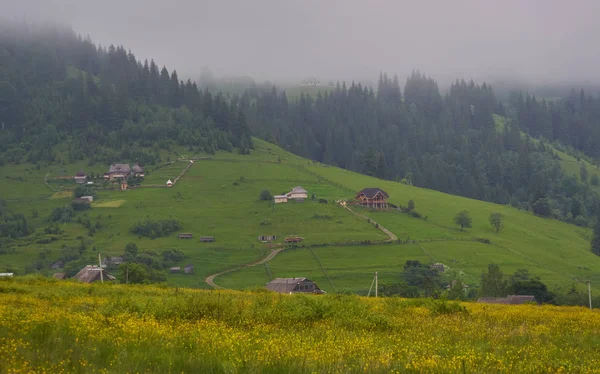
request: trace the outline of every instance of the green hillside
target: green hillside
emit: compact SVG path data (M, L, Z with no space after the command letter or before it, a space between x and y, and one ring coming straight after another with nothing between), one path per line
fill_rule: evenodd
M61 235L44 235L52 210L70 203L74 182L56 177L71 175L81 168L99 175L108 169L106 165L87 166L80 164L42 167L39 171L27 164L4 166L0 170L2 194L12 212L23 212L36 231L28 237L8 242L0 257L0 271L13 271L19 274L36 271L49 275L57 270L48 269L48 265L60 257L64 246L85 247L82 257L95 258L97 249L104 256L122 255L126 244L133 241L141 250L179 249L188 256L173 266L195 265L195 274L167 274L168 282L184 286L208 287L204 281L208 275L258 260L282 243L286 236L297 235L305 238L298 248L287 248L268 263L225 274L215 279L216 284L227 288L240 289L264 285L272 277L304 276L315 280L326 291L346 290L367 292L375 271L379 271L381 283L398 282L406 260L418 260L424 263L441 262L461 275L467 284L477 286L480 274L491 263L498 263L506 275L524 267L555 289L564 291L578 280L595 279L600 272L600 260L589 251L590 230L549 219L544 219L514 208L455 196L389 181L385 181L306 160L288 153L269 143L254 138L256 149L248 156L225 152L195 162L173 188L162 187L168 178L172 180L188 165L188 159L149 169L142 187L123 191L116 189L99 189L91 210L79 214L69 223L60 223ZM335 200L352 199L356 191L366 187L379 187L387 191L393 204L404 205L412 198L423 218L419 219L397 211L370 211L353 208L389 230L399 238L392 243L374 244L387 240L388 236L368 222L335 204ZM181 232L193 232L193 240L178 240L176 233L154 239L136 236L130 232L131 225L145 217L154 219L173 218L182 222ZM302 203L272 204L258 199L263 188L277 194L286 192L299 184L319 198L328 200L326 205L310 198ZM454 215L465 208L473 217L473 228L461 232L453 222ZM491 212L501 212L505 217L505 228L496 235L487 220ZM76 218L87 217L92 223L99 222L99 227L93 237ZM258 235L277 235L278 239L271 245L259 243ZM215 236L215 243L199 243L199 236ZM179 149L167 156L174 160L182 153ZM191 155L188 151L187 158L196 158L208 155Z

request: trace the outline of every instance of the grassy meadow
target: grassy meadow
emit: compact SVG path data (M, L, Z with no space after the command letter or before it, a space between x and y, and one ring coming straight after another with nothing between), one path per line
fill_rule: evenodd
M366 293L376 270L382 283L399 281L404 261L419 260L425 263L441 262L462 275L468 285L477 286L481 272L491 263L498 263L506 275L520 268L527 268L557 291L563 291L582 280L600 280L600 260L589 251L590 230L548 219L543 219L517 209L381 180L303 159L256 138L256 149L248 156L224 152L213 155L197 155L178 149L164 155L164 159L199 158L173 188L162 187L168 178L172 180L188 165L188 161L177 161L149 168L141 187L124 191L113 189L100 189L90 211L76 214L100 222L100 227L91 238L84 226L73 221L59 226L63 233L50 242L45 241L43 229L49 225L48 217L53 209L70 203L74 183L68 179L56 178L70 175L81 169L101 175L108 167L104 165L88 166L84 163L36 168L26 164L0 167L0 192L11 210L24 213L37 232L27 238L11 242L0 256L0 271L13 271L20 275L43 252L48 264L59 257L63 246L86 245L86 254L91 258L98 251L104 256L121 255L127 243L134 242L142 250L180 249L188 256L175 266L195 265L195 274L167 274L168 282L174 285L193 287L208 287L204 281L208 275L255 261L267 255L273 247L257 241L258 235L277 235L274 245L282 245L286 236L297 235L305 238L298 248L287 248L267 264L236 271L217 277L215 282L223 287L237 289L261 287L273 277L308 277L328 292L343 290ZM379 187L387 191L393 204L404 205L412 198L423 218L417 219L397 211L375 211L353 207L393 232L399 238L395 243L373 244L389 238L383 232L334 203L337 199L352 199L356 191L366 187ZM136 236L130 232L131 225L145 217L178 219L182 224L181 232L192 232L193 240L179 240L176 234L154 239ZM283 193L298 185L304 186L310 193L328 200L328 205L311 200L274 205L259 199L260 190L267 189L274 194ZM461 231L453 222L454 214L463 209L468 210L473 218L473 227ZM501 212L505 217L505 228L496 234L487 221L491 212ZM199 236L215 236L215 243L199 243ZM49 275L55 270L43 268L39 273Z
M407 372L456 372L483 373L506 372L533 373L597 372L600 361L600 313L583 308L528 305L513 306L450 302L427 299L371 298L343 295L285 295L263 292L210 291L160 287L102 284L85 285L70 281L62 282L28 276L17 279L0 279L0 372L15 373L46 372L107 373L111 372L294 373L336 372L350 373Z

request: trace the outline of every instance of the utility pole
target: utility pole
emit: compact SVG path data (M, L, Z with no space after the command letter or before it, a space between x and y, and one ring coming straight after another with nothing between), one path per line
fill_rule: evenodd
M588 291L589 303L589 307L591 311L592 309L592 305L591 288L591 282L588 278L587 285L588 283Z
M102 267L101 258L100 252L98 252L98 256L99 264L101 279L101 283L103 283L103 271Z
M376 270L375 277L375 298L379 297L378 296L378 273Z

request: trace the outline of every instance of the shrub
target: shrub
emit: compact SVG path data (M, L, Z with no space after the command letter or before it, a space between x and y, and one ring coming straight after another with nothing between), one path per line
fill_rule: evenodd
M130 232L138 235L152 238L163 237L168 235L177 230L182 229L181 223L177 220L173 219L153 220L148 217L137 222L131 227Z
M260 192L259 199L262 201L268 201L273 199L272 195L270 191L265 189Z
M324 204L328 204L328 200L321 198L320 199L319 197L318 202Z
M267 218L263 218L261 222L260 223L261 226L267 226L272 224L272 223L271 219Z

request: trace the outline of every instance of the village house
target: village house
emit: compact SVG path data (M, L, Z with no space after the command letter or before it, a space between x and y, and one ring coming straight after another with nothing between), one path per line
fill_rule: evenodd
M179 235L178 233L178 238L181 239L192 239L193 234L191 233L180 233Z
M288 199L301 200L305 200L308 196L308 191L303 188L299 186L298 186L296 187L295 187L288 193L286 195Z
M86 182L87 177L86 173L82 170L76 173L76 174L73 178L76 184L82 184Z
M98 266L94 265L88 265L80 270L73 278L78 280L84 283L90 283L104 281L113 281L116 279L114 276L110 275L102 268Z
M136 177L142 178L145 176L143 168L137 164L132 167L128 164L112 164L110 167L108 172L104 174L104 179L112 181L117 180L125 179L131 176Z
M273 198L275 204L280 203L287 203L288 199L287 195L274 195Z
M515 305L536 302L535 297L531 295L509 295L505 297L482 297L477 300L478 303L498 304Z
M120 186L120 190L123 191L127 190L128 188L128 184L126 180L124 178L121 182Z
M357 204L367 207L374 208L388 208L388 204L387 200L389 196L386 192L378 188L365 188L356 194L355 199Z
M288 294L297 293L306 293L321 294L326 293L318 287L316 283L306 278L277 278L266 284L266 288L271 291Z
M303 237L293 236L291 237L286 237L284 240L285 243L294 243L299 242L305 239Z
M445 271L445 267L444 264L440 263L435 263L431 265L430 264L430 268L438 271L439 272L443 272Z

